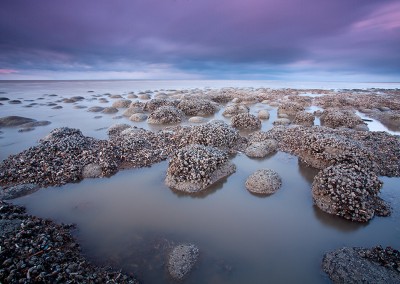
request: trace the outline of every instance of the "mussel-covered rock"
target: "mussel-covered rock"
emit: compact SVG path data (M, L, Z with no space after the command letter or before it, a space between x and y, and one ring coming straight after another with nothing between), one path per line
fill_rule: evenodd
M250 110L248 106L241 104L232 104L227 106L226 106L222 114L222 115L226 117L231 117L240 114L245 113L249 113L249 109Z
M147 120L148 124L172 124L179 123L183 120L184 115L182 111L174 107L170 106L161 106L150 114Z
M250 157L253 158L263 158L272 153L276 152L278 145L277 141L272 139L267 139L261 142L254 142L249 145L245 150L245 154Z
M377 202L379 192L382 186L382 182L378 178L376 174L355 164L339 164L327 167L316 175L312 186L312 194L314 202L319 208L325 212L339 216L353 221L366 222L374 216L376 211L382 211L389 210L387 206L384 202ZM376 206L387 207L383 210Z
M247 178L245 185L248 190L253 193L258 194L272 194L276 192L282 185L282 181L279 175L274 171L270 169L260 169L255 172Z
M385 249L378 247L370 249L360 248L351 248L345 247L325 254L322 263L322 269L326 272L333 283L400 283L400 274L399 270L400 256L399 251L393 249L389 247Z
M117 108L128 108L132 102L131 100L123 99L119 100L115 100L117 101L113 102L112 107Z
M258 118L261 119L266 120L270 118L270 112L269 114L268 110L264 109L262 111L261 109L258 113Z
M167 265L168 271L171 277L176 280L181 280L185 278L190 272L193 268L197 261L199 256L199 249L195 245L191 244L182 244L173 248L173 249L168 256L168 261Z
M218 109L218 105L214 102L209 100L203 99L185 99L180 101L177 107L185 113L185 115L190 116L206 116L214 114Z
M232 126L238 129L256 130L261 128L261 121L255 116L251 114L247 113L243 113L233 116L231 119Z
M18 116L7 116L5 117L1 117L0 120L0 127L12 127L17 126L36 121L35 119Z
M171 188L180 191L191 193L198 192L206 188L221 179L233 173L236 169L234 165L229 161L227 153L216 148L197 144L193 144L177 150L173 155L170 161L165 182Z
M324 126L334 128L344 127L349 128L353 128L361 124L365 124L362 119L353 112L349 110L329 109L323 112L320 118L321 120L321 124Z
M293 121L294 125L295 124L306 126L313 126L314 124L314 115L311 113L309 113L301 111L297 113Z

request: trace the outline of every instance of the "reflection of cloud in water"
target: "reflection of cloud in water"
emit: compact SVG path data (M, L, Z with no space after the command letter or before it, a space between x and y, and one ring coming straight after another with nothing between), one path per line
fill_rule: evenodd
M352 222L354 221L347 220L335 215L329 214L323 211L316 206L314 204L313 208L316 219L320 221L320 223L327 227L330 227L338 230L342 232L349 233L353 232L368 225L368 223Z

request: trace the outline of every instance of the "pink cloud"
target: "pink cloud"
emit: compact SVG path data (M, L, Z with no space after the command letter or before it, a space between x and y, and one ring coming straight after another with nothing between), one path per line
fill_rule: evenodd
M360 31L365 31L373 29L384 30L390 30L400 28L400 3L391 3L384 6L374 12L367 18L358 22L353 25L353 29Z
M18 73L18 71L13 69L0 69L0 74L2 75L7 74L11 74Z

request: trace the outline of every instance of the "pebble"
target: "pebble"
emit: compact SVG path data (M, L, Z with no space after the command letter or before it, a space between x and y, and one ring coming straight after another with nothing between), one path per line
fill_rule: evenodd
M282 186L282 181L279 175L274 171L270 169L260 169L255 172L248 177L245 184L246 188L252 193L269 195L274 193Z

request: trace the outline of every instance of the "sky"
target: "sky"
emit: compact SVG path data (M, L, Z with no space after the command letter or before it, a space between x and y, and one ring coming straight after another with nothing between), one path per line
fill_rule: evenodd
M321 81L400 82L400 0L194 0L0 0L0 80L139 79L200 79Z

